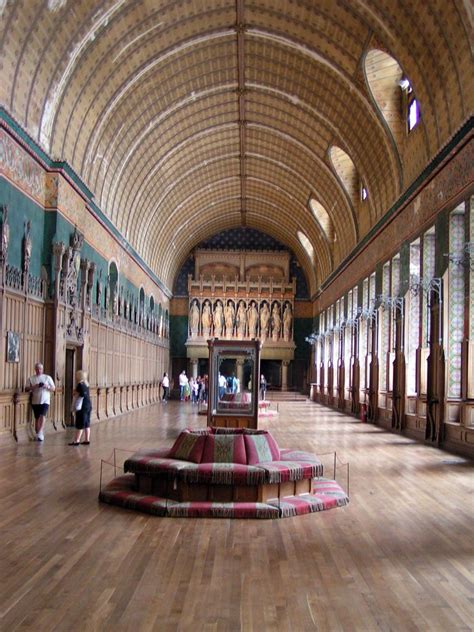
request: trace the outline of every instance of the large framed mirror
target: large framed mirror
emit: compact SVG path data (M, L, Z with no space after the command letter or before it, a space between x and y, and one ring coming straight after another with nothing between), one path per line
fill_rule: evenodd
M258 415L258 386L259 364L259 341L237 341L209 340L210 363L208 425L232 427L256 427Z

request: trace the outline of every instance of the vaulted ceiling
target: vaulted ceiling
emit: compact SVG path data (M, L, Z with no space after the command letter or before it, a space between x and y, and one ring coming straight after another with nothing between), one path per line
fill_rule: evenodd
M170 289L180 266L195 245L219 231L245 225L263 231L289 246L303 264L313 293L472 112L472 26L465 2L453 0L203 0L0 0L1 28L0 56L1 62L0 102L53 158L68 161L95 195L96 203ZM409 78L421 107L422 121L410 140L407 136L401 109L384 104L384 95L394 103L400 96L389 79L402 75ZM353 167L352 185L347 186L337 166L347 158ZM332 230L328 232L311 209L310 200L316 200ZM357 193L357 177L369 191L368 199L360 203ZM304 245L300 233L312 244L313 256Z

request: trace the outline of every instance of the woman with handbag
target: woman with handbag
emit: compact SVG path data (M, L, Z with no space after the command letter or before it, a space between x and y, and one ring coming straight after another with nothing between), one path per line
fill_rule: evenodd
M76 372L77 384L74 393L72 407L75 414L75 422L76 432L74 441L68 444L71 446L80 446L82 434L84 430L84 440L81 445L90 445L90 420L92 407L90 398L89 385L87 379L87 372L80 370Z

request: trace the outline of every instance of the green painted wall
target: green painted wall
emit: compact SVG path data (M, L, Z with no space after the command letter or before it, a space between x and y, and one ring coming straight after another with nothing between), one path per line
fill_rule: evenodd
M40 275L42 265L48 263L45 259L44 245L42 237L44 233L45 215L43 209L2 177L0 181L0 205L7 205L9 209L8 221L10 228L10 238L7 263L21 269L24 230L25 222L31 221L32 253L30 267L30 273L35 276Z
M7 205L9 209L8 221L10 228L10 240L8 256L8 263L19 268L22 264L22 242L24 234L24 223L31 220L32 254L30 269L30 273L35 276L40 276L41 266L45 267L48 273L50 281L50 291L54 286L54 258L52 250L52 242L63 242L66 246L70 246L70 238L74 231L74 226L59 213L54 211L46 211L2 177L0 181L0 205ZM104 285L108 272L108 262L85 241L80 256L95 263L97 276L102 270L102 282ZM125 295L129 294L135 302L138 302L139 290L127 278L120 276L120 286L124 287ZM105 292L101 292L103 306L105 299ZM149 306L149 297L145 297L145 304ZM159 307L156 301L155 306L155 315ZM95 287L93 296L95 301Z
M172 316L170 318L170 356L174 358L186 358L187 352L185 344L188 333L188 316Z
M311 350L311 345L304 340L313 332L313 318L295 318L294 327L294 341L296 345L295 354L295 359L303 359L307 360L310 358Z

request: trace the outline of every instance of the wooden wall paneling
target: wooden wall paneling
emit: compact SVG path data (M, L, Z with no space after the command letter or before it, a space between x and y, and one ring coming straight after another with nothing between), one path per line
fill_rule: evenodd
M127 358L126 354L127 346L127 339L125 333L122 333L120 340L120 369L119 380L120 384L126 384L126 364Z
M88 368L89 376L89 380L90 384L95 386L97 383L97 366L98 352L97 343L98 337L98 326L96 321L92 321L90 330L89 353L89 364Z
M467 397L474 400L474 340L470 340L468 343L467 354Z
M1 418L0 433L6 433L11 434L13 430L13 421L14 407L13 400L11 392L7 392L0 393L0 404Z
M111 384L113 382L114 374L113 366L114 358L114 330L108 322L105 326L105 332L104 340L105 338L104 355L105 361L104 384L107 385Z
M131 382L131 378L132 370L131 372L132 360L132 341L130 335L126 334L126 360L125 367L126 365L125 377L125 381L128 386ZM130 407L128 399L127 400L127 410Z
M8 331L12 331L21 334L20 354L20 363L10 362L6 362L3 388L7 390L13 390L20 387L20 365L23 357L24 341L24 336L22 333L24 330L24 319L23 300L20 294L7 293L6 298L5 329L4 328L3 343L5 351L7 347L7 341Z
M107 334L106 326L101 323L99 327L98 346L98 379L97 384L101 386L105 386L106 382L106 356Z
M119 369L119 365L118 361L120 353L119 342L121 336L121 332L117 329L110 326L109 328L110 336L110 341L111 343L108 349L108 362L110 363L108 371L108 384L116 384L118 381Z

